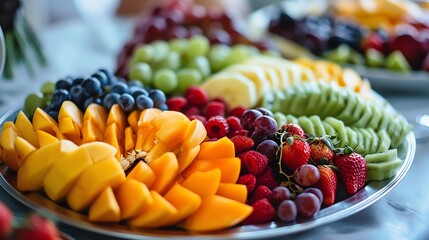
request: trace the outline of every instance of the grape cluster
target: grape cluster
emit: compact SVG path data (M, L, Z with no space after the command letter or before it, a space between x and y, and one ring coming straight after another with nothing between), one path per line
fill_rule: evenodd
M272 139L276 132L278 128L277 123L273 117L273 113L269 110L265 108L259 108L257 109L250 109L245 111L242 115L240 119L241 124L245 130L248 130L248 136L253 139L256 147L264 154L272 159L276 159L270 157L275 156L278 146L278 144L274 141ZM275 143L275 148L273 147ZM258 145L263 144L260 146Z
M148 86L153 86L163 91L167 94L183 94L186 89L191 86L198 85L211 74L219 71L227 66L241 62L252 56L262 54L276 54L270 51L260 52L257 48L250 45L237 44L232 47L220 44L212 45L207 37L198 35L187 39L182 39L176 38L169 41L158 40L151 43L140 46L133 52L129 65L128 79L139 80Z
M63 102L67 100L74 102L78 106L80 110L84 112L89 105L94 103L104 106L108 111L114 104L118 104L124 112L128 113L135 109L143 110L149 108L157 108L163 110L167 110L166 99L165 93L158 89L153 89L145 86L139 81L126 81L119 77L115 77L105 69L101 69L89 76L83 77L65 77L55 82L47 82L41 86L41 93L33 93L27 96L24 107L26 114L31 115L37 107L43 108L50 116L57 120L58 118L58 113Z

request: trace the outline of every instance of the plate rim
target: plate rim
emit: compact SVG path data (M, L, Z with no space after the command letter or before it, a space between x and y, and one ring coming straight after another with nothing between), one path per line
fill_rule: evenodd
M48 214L55 217L57 221L69 226L95 233L111 237L116 237L130 239L156 239L168 237L173 237L176 239L187 239L191 238L206 239L265 239L271 237L279 237L297 233L317 227L326 224L343 219L365 209L380 199L396 187L407 174L411 166L415 156L416 150L416 140L413 130L406 137L404 141L407 145L406 151L401 168L397 172L394 177L383 181L370 181L365 187L352 196L329 207L322 209L319 213L327 210L332 210L339 207L336 212L314 219L309 219L302 223L296 223L291 225L272 227L273 222L269 224L243 226L240 228L247 227L256 227L250 231L228 232L223 233L220 231L216 234L193 234L189 232L185 235L154 234L150 233L146 234L120 231L103 227L102 226L95 228L93 226L98 224L75 219L42 206L28 199L19 191L10 185L1 172L0 175L0 184L4 190L16 200L36 212L43 214ZM345 208L341 208L340 205L356 197L361 193L366 193L366 189L384 181L388 181L384 186L376 190L363 200ZM21 104L11 108L0 116L0 126L14 114L17 114L22 108ZM234 227L229 230L239 229L240 227Z

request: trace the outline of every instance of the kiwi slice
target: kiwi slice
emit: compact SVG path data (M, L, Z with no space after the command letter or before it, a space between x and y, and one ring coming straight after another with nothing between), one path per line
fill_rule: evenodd
M345 124L350 125L350 123L354 120L352 119L353 111L355 109L358 99L358 97L354 94L349 91L347 91L348 96L347 97L347 101L346 106L344 109L336 118L341 119Z
M308 117L304 116L302 116L298 118L298 123L303 129L307 134L315 135L315 130L313 124Z
M341 147L345 147L348 142L347 134L345 128L344 122L338 119L332 117L328 117L323 121L325 121L331 125L334 128L338 135L337 138L339 141L339 146Z
M274 114L274 118L277 123L278 126L280 127L287 123L287 119L285 115L283 113L279 112L275 112Z
M294 87L291 87L283 89L284 97L285 95L285 100L283 104L282 105L282 110L281 108L282 113L286 113L289 112L290 104L291 106L292 101L296 94L295 88Z
M285 101L285 96L283 92L281 91L275 91L274 94L274 101L272 107L272 112L283 111L282 109L282 105Z
M294 116L290 114L288 114L287 116L286 114L287 123L291 123L299 125L298 124L298 119Z
M313 124L315 131L315 135L318 136L325 136L326 134L325 130L323 126L321 118L317 115L312 115L314 116L309 117L310 120Z
M377 134L379 137L379 146L377 150L378 154L380 152L384 152L388 150L389 149L391 144L391 140L389 136L385 130L380 130Z
M348 143L349 146L353 148L356 148L358 146L359 138L358 133L357 135L356 131L349 127L346 127L347 134L349 142Z
M387 179L393 177L396 173L402 164L402 162L400 159L396 159L391 161L386 162L372 163L367 163L366 168L367 166L367 180L370 181L379 181Z
M397 149L391 149L384 152L371 154L368 154L364 157L367 163L375 163L386 162L391 161L397 159Z
M364 104L364 107L362 113L358 119L353 125L357 127L361 127L366 128L368 127L368 123L371 117L372 113L371 106L368 104Z
M372 146L372 137L370 133L369 133L367 129L363 128L359 128L360 134L361 132L364 138L364 146L363 153L366 154L370 153L370 150Z
M322 124L324 128L326 134L330 136L332 136L337 135L335 129L328 123L324 121L322 121Z
M378 129L379 124L382 116L382 113L380 109L376 107L374 106L376 105L369 104L371 108L371 112L374 114L371 117L370 122L369 120L368 127L369 127L373 129Z
M369 150L369 153L376 153L377 151L377 149L379 145L379 138L377 134L374 129L370 128L367 129L370 134L371 134L372 144Z

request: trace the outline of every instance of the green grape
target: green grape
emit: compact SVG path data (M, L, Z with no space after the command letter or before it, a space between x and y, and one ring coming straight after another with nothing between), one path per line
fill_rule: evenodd
M32 115L38 107L42 107L42 103L43 95L40 93L30 93L26 98L24 104L24 111L28 117L29 116Z
M189 42L186 53L186 57L189 59L193 59L197 57L198 56L205 56L209 50L210 46L210 44L207 38L203 36L199 35L195 36L193 36L189 41Z
M180 55L181 55L186 51L188 47L188 43L189 43L187 39L176 38L171 40L170 40L169 44L170 48L171 51L175 51L176 52Z
M49 81L46 82L42 85L40 90L42 94L47 95L51 95L55 90L55 82Z
M198 70L185 68L186 69L182 69L177 72L177 76L178 84L177 89L179 93L184 93L186 89L187 89L191 86L198 85L202 82L202 76L200 72Z
M169 44L166 41L158 40L151 43L154 49L154 53L153 62L157 63L162 61L163 60L167 57L170 50Z
M152 83L152 74L153 76L152 70L149 64L145 63L138 63L134 65L133 65L129 74L130 81L131 80L138 80L142 82L144 84L142 85L150 86Z
M265 56L276 57L280 58L281 56L280 52L272 50L265 50L260 53Z
M160 90L166 93L166 94L171 93L177 88L178 82L175 72L169 69L160 69L155 73L154 78L154 86Z
M190 61L188 66L191 68L198 70L202 75L205 78L211 75L211 71L210 64L206 57L202 56L198 56Z
M230 65L231 65L242 62L251 56L252 56L251 48L250 50L248 47L248 46L243 45L239 44L241 45L235 45L231 50L231 52L227 60L229 66Z
M133 59L135 59L135 62L143 62L147 63L151 62L154 58L155 54L155 48L151 45L145 45L141 46L136 50L134 54Z
M175 70L179 68L181 64L180 55L176 52L169 52L166 58L161 61L157 66L157 68L161 69L162 68L166 68L170 69Z
M230 47L226 45L219 44L214 46L210 49L208 56L212 71L215 72L219 71L224 68L227 64L227 60L229 56L231 51Z

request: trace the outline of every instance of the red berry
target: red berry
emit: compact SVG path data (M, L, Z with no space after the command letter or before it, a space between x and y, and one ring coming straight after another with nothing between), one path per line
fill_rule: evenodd
M167 105L169 110L175 111L179 111L179 113L186 104L187 104L187 100L183 97L179 96L177 97L173 97L169 98L166 102Z
M275 180L272 169L270 167L266 167L264 171L258 176L256 180L258 182L255 184L260 185L264 185L268 187L268 188L272 190L273 189L279 185L277 181Z
M215 116L220 116L225 117L225 106L224 104L220 102L212 101L207 104L205 108L205 117L208 119Z
M326 164L334 158L334 151L322 140L316 140L310 142L310 156L313 161L317 164ZM323 160L327 162L326 163L322 163Z
M183 111L183 112L188 118L193 115L200 115L200 110L196 107L190 107Z
M272 191L267 186L263 185L259 185L258 187L257 185L250 199L250 203L252 204L259 200L264 199L264 198L270 201L271 203L272 199Z
M229 126L231 132L241 130L243 129L241 125L240 120L238 117L232 116L230 116L226 118L226 120Z
M240 118L241 118L242 115L246 109L244 106L240 106L236 107L229 112L230 116L234 116Z
M194 86L188 88L185 93L185 97L191 105L196 106L203 106L207 104L208 100L208 96L207 92L202 89L202 88Z
M205 117L198 115L192 115L188 117L190 121L191 119L191 121L195 119L196 119L202 122L204 126L205 124L206 126L207 120Z
M236 155L243 152L251 149L254 145L254 143L252 139L245 136L235 136L229 139L234 143L234 144Z
M215 97L217 98L212 99L212 101L222 103L225 107L226 110L228 107L227 103L224 99L220 97Z
M0 239L6 238L11 232L12 230L12 225L13 215L11 211L4 203L0 202Z
M320 173L320 177L319 181L316 185L315 187L321 190L321 191L323 195L323 201L322 205L324 206L328 206L332 205L335 201L336 194L338 181L337 176L333 169L327 166L323 165L320 165L316 168L318 168Z
M295 124L291 123L286 123L288 124L284 124L281 128L283 130L290 133L293 136L297 135L298 136L302 139L304 139L306 138L304 130L299 126Z
M40 216L35 214L34 214L29 217L26 220L23 227L20 228L17 232L17 240L26 240L30 239L35 240L55 240L60 239L58 231L55 224L51 221Z
M247 168L248 172L253 174L256 176L263 172L266 167L268 163L268 158L264 155L258 152L252 150L247 152L246 152L244 156L243 155L244 165Z
M207 131L207 134L209 138L220 138L226 136L229 130L229 127L225 119L226 118L224 118L220 116L216 116L211 118L207 121L207 122L205 126Z
M298 139L293 139L292 143L291 145L288 141L283 144L282 149L282 160L285 165L290 169L294 171L300 166L308 163L310 156L310 147L308 143L302 140Z
M338 168L340 177L345 184L346 190L349 194L354 194L365 185L366 179L367 178L366 173L366 162L364 158L357 153L354 152L350 154L341 154L337 155L334 159L334 165Z
M248 194L252 193L256 185L256 177L252 174L246 174L244 175L239 177L238 181L237 179L237 184L241 184L246 185L248 193Z
M276 213L275 209L270 203L267 199L261 199L252 204L253 210L251 214L241 223L245 225L251 224L255 224L266 223L272 221L274 218Z
M238 130L231 132L231 130L228 134L228 137L233 138L231 137L238 136L246 136L248 135L248 131L243 129L239 130Z

